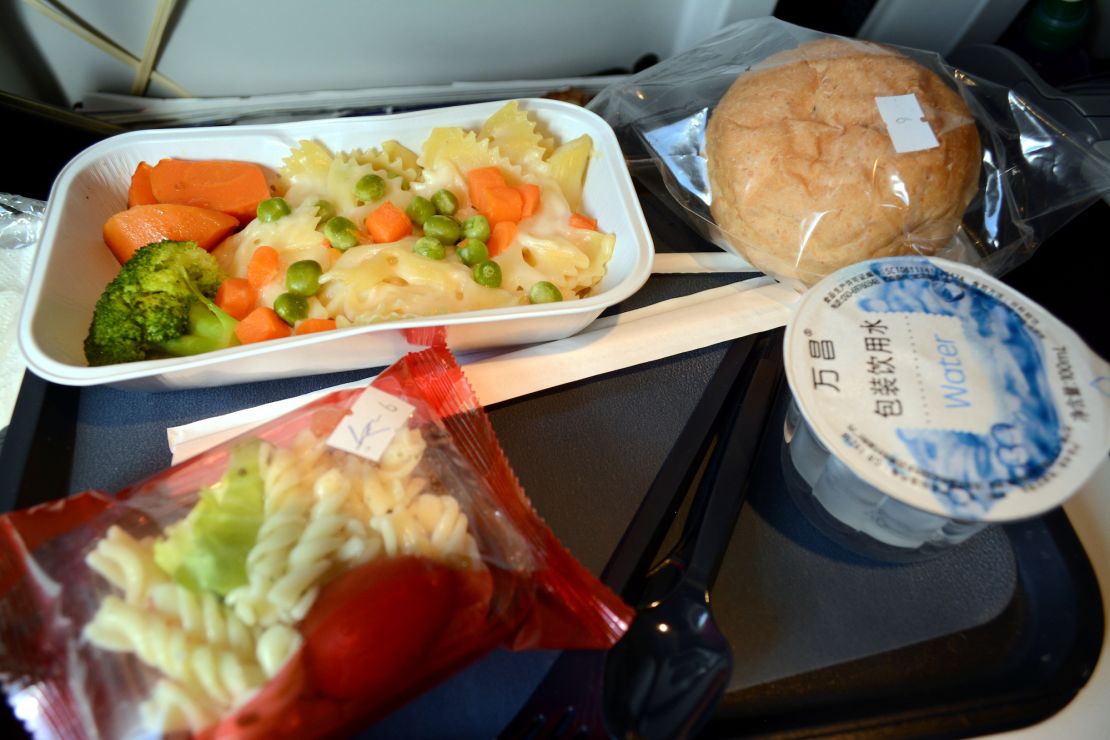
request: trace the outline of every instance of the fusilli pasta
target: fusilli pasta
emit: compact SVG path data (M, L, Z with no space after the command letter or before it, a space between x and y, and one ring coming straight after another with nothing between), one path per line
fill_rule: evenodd
M168 679L160 679L147 699L140 708L140 715L145 726L167 733L183 732L198 733L218 720L221 709L218 705Z
M224 605L216 595L209 592L197 594L177 583L159 583L151 587L149 594L151 604L158 613L177 622L188 636L211 645L228 649L241 656L249 657L254 652L254 637L249 627Z
M153 585L169 581L167 575L155 564L150 544L137 541L118 526L112 526L93 550L86 557L86 564L123 592L125 600L132 604L142 603Z
M191 691L198 691L223 707L230 707L235 699L260 686L264 678L261 669L253 660L244 660L234 652L194 641L184 630L161 615L127 603L113 595L104 599L93 619L85 626L84 635L92 644L108 650L133 652L144 662Z

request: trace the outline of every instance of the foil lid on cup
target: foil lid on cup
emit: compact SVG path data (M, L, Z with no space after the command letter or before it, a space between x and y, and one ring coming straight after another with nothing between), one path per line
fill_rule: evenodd
M831 274L806 292L787 328L784 347L787 378L801 413L823 445L860 478L897 500L924 511L963 520L999 522L1037 515L1056 507L1081 486L1110 451L1110 365L1093 353L1073 331L1024 296L977 269L940 259L902 257L866 261Z

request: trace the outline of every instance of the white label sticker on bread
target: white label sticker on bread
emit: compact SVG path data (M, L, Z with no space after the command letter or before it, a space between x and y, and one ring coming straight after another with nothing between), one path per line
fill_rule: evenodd
M330 446L358 455L376 462L380 461L382 455L398 431L403 428L414 410L413 405L373 387L369 386L356 401L349 415L345 417L333 431L327 441Z
M883 96L875 98L880 115L886 126L896 152L903 153L925 150L939 146L939 142L929 125L924 119L924 113L916 96L912 93L898 96Z

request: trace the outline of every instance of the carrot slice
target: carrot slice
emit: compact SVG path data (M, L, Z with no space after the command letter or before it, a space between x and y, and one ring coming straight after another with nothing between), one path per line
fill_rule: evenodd
M215 297L216 305L237 320L242 320L254 309L257 301L257 292L247 279L231 277L226 279L220 284Z
M394 242L412 233L413 225L406 213L390 202L386 201L367 215L365 220L366 228L375 243L387 243Z
M336 329L336 321L332 319L309 318L301 321L297 324L294 333L297 335L302 335L312 333L332 330Z
M155 198L161 203L174 203L206 207L225 212L236 217L243 225L255 217L258 204L271 195L264 171L254 163L230 160L196 160L162 159L150 171L151 190Z
M578 213L572 213L569 219L569 225L575 228L597 230L597 220Z
M175 204L148 204L135 206L112 215L105 223L102 230L104 241L121 264L129 260L135 251L148 244L165 240L194 242L205 250L212 250L233 230L239 226L239 222L233 217L216 210Z
M484 212L485 194L488 189L495 187L505 187L507 184L501 171L495 166L471 169L467 174L468 196L472 206L480 212Z
M523 209L523 198L518 189L507 186L498 186L485 189L484 200L484 208L479 210L489 221L491 225L506 221L511 221L515 222L521 220Z
M150 174L153 167L145 162L140 162L133 173L128 193L127 204L129 208L136 205L149 205L159 203L153 193L150 180Z
M538 185L526 183L521 185L517 188L520 192L523 200L521 217L526 218L532 216L538 211L541 191Z
M262 306L254 309L236 325L235 332L241 344L246 344L291 336L292 328L282 320L274 310L268 307Z
M517 230L517 224L512 221L501 221L493 226L487 246L489 256L493 257L499 254L510 245L516 236Z
M256 248L252 254L247 267L247 279L251 287L256 291L260 290L277 278L280 271L280 262L278 252L272 247L263 245Z

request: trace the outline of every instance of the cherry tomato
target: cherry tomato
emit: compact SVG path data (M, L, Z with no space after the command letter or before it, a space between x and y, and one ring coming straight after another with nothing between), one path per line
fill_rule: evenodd
M372 696L403 683L405 674L421 670L419 657L440 639L453 616L458 582L454 569L424 558L402 557L375 560L342 575L323 589L306 618L302 630L305 639L304 658L308 680L322 694L339 699Z
M407 557L372 561L341 576L324 587L300 629L306 641L300 652L245 705L215 726L199 734L197 740L280 740L333 734L360 728L428 686L428 679L445 676L501 643L511 625L487 621L494 584L489 570L459 570L425 559Z

